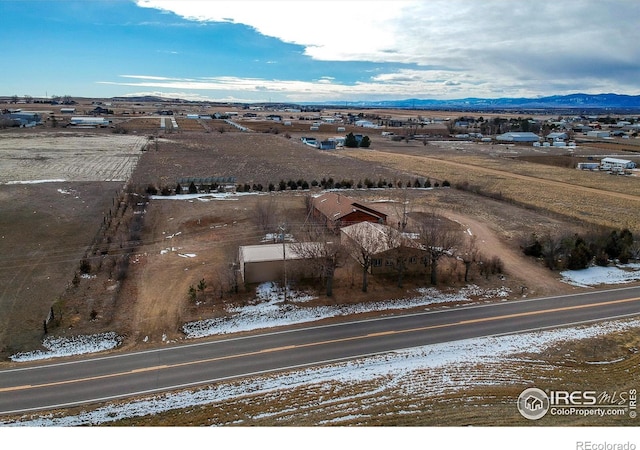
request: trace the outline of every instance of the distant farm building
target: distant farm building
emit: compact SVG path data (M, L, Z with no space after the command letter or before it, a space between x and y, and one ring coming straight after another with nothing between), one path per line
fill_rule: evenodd
M70 125L83 127L104 127L109 126L109 120L99 117L74 116L70 120Z
M359 120L355 122L355 125L359 127L370 128L377 128L377 125L367 120Z
M328 192L312 199L312 213L315 218L323 223L334 232L338 232L340 228L357 223L364 222L371 222L385 224L387 220L387 214L381 212L357 202L350 198L343 195L331 192Z
M610 137L610 135L609 131L595 130L593 130L586 133L588 137L602 138L606 138Z
M496 137L496 140L502 142L510 142L514 143L523 142L537 142L541 139L537 134L530 132L507 132Z
M8 115L4 116L7 119L15 122L21 127L32 127L43 122L40 114L36 112L24 112L19 110L15 112L10 112Z
M600 169L600 163L596 162L581 162L577 164L577 168L581 170L588 170L595 171Z
M336 149L338 143L334 140L328 139L328 140L319 141L318 148L322 150L331 150Z
M60 111L61 114L75 114L76 112L76 108L61 108Z
M615 172L623 172L623 171L636 168L636 163L632 161L610 157L602 158L600 165L600 169L603 170Z

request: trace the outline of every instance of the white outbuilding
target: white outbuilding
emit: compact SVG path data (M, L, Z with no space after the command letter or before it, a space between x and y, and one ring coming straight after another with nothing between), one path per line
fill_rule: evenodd
M507 142L539 142L540 138L537 134L530 132L507 132L496 137L496 141Z
M609 170L615 172L619 172L623 171L627 169L632 169L636 168L636 163L632 161L628 160L609 157L606 157L601 160L600 166L601 170Z
M104 127L108 126L110 122L106 119L101 117L85 116L75 116L70 119L70 124L76 126L100 127Z

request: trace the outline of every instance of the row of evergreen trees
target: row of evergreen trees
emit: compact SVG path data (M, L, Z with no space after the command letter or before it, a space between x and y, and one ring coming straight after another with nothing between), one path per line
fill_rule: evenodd
M251 184L247 183L236 185L236 192L252 192L296 190L307 190L313 187L319 187L323 189L349 189L356 188L361 189L365 188L369 189L378 188L414 188L449 187L450 183L445 179L441 184L437 182L432 183L430 179L422 180L417 178L412 181L408 179L405 183L401 180L394 180L390 181L381 178L376 181L366 178L355 183L349 179L336 180L332 177L326 178L326 177L319 181L315 180L309 182L302 179L295 180L289 179L288 181L282 180L277 184L269 183L266 187L259 183ZM146 192L150 195L155 195L160 194L166 196L184 192L183 186L178 183L173 190L168 186L164 186L158 191L157 187L151 184L147 187ZM195 194L201 192L224 192L225 186L214 183L208 186L198 188L192 181L187 190L191 194Z
M640 258L640 246L634 240L632 232L627 228L620 230L614 230L607 232L597 233L587 236L574 235L538 237L534 235L523 247L523 252L527 255L542 259L547 267L553 270L579 270L587 268L593 264L606 267L612 260L616 260L623 264L627 263L632 259Z

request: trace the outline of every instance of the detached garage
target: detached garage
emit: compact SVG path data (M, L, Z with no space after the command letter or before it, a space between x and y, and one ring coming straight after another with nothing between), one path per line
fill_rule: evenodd
M272 244L241 246L239 248L239 259L241 275L244 283L259 283L271 281L282 281L284 277L284 264L286 263L287 270L299 272L302 267L300 263L305 257L296 252L294 244L285 243L284 246L281 244ZM315 243L309 243L310 246Z

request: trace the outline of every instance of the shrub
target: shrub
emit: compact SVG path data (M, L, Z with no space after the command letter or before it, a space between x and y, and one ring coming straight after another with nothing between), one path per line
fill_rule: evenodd
M91 265L88 259L84 258L83 258L80 263L80 272L83 274L89 274L91 271Z

